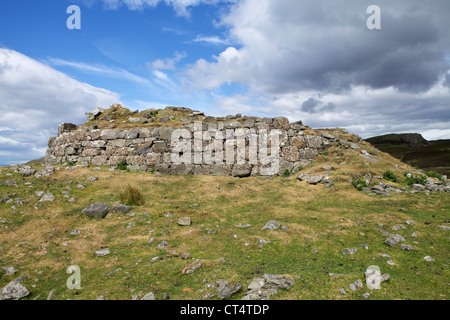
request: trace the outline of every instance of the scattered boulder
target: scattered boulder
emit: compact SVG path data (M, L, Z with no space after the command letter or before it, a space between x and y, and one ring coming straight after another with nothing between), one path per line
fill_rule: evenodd
M192 222L190 218L188 217L183 217L178 220L178 225L183 226L187 226L191 225Z
M110 254L110 252L109 248L106 248L99 250L95 252L95 255L100 257L105 256L109 254Z
M41 167L36 174L35 177L51 176L53 175L55 170L53 166L51 165L45 165Z
M40 200L38 201L43 202L50 202L55 200L55 196L52 193L48 192L44 194L43 194Z
M0 300L18 300L27 296L31 294L31 293L26 287L21 284L22 280L20 277L19 278L9 283L3 288L0 291Z
M286 276L278 275L264 274L262 278L254 278L248 286L248 291L246 295L241 300L269 300L270 296L278 294L278 289L289 290L295 283L293 280Z
M11 266L9 267L2 267L2 268L6 273L7 276L11 276L15 274L18 270Z
M88 121L90 121L94 120L103 113L103 109L99 108L96 108L94 111L90 112L86 112L85 114L87 118Z
M341 251L344 255L348 254L352 255L356 253L357 252L357 248L353 247L349 248L348 248Z
M401 229L405 229L405 226L401 224L397 225L396 225L392 227L393 232L394 231L397 231Z
M274 220L271 220L265 224L262 228L261 230L267 229L276 230L280 228L281 227L281 223L278 222Z
M241 285L240 283L232 284L228 281L218 281L216 282L218 297L220 299L228 299L234 294L240 291L241 289Z
M272 241L262 239L260 238L257 246L260 247L262 247L266 244L271 242Z
M168 243L166 241L162 241L157 247L159 249L166 249L168 247Z
M386 239L384 243L389 245L390 246L394 246L400 242L406 241L407 240L400 235L398 234L394 234L396 235L392 235L387 239Z
M122 204L116 204L108 211L111 213L127 213L133 209L131 208L133 207Z
M0 204L6 202L11 199L14 195L15 194L9 194L0 199Z
M350 284L349 287L352 291L355 291L359 289L363 288L363 284L361 280L362 279L358 279L358 280Z
M91 205L83 210L82 212L88 216L96 218L105 218L105 217L109 211L109 207L107 204L95 203Z
M323 175L314 175L316 176L311 176L308 178L307 179L307 183L314 185L319 184L317 183L321 182L324 177Z
M194 272L199 269L202 265L201 261L200 260L196 260L196 261L190 264L189 264L182 269L181 273L184 274L190 274Z
M152 292L146 294L139 300L157 300L155 294Z
M19 173L23 175L22 176L26 177L29 176L33 175L36 171L35 169L30 169L32 168L28 166L24 166L19 169Z
M235 227L242 228L246 228L251 226L251 224L238 224L234 226L237 226Z
M400 249L410 251L416 250L413 246L409 245L401 244L400 247Z
M436 260L429 256L425 256L423 259L426 261L431 262L435 262Z

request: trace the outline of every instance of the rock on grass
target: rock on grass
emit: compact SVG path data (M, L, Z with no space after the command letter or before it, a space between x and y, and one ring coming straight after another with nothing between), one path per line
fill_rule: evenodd
M105 204L97 203L95 203L91 205L83 210L82 212L88 216L94 217L97 218L104 218L107 214L109 211L109 206Z
M132 210L132 207L130 206L125 205L121 204L116 204L118 205L114 205L109 211L109 212L114 213L127 213Z
M217 288L218 298L221 299L228 299L234 294L240 291L241 289L241 285L240 283L232 284L228 281L218 281L216 282Z
M9 283L1 290L0 291L0 300L18 300L27 296L31 294L31 292L24 286L19 282L23 281L19 278Z

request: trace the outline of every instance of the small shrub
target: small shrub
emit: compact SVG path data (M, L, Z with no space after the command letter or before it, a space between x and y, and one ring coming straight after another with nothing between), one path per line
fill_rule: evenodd
M285 169L284 173L283 174L284 177L288 177L291 176L292 173L291 172L289 169Z
M359 191L361 191L364 189L362 188L367 188L368 186L365 180L364 180L359 177L355 179L352 182L353 187Z
M322 153L324 156L329 156L329 152L327 150Z
M304 168L301 164L298 168L298 171L302 171Z
M436 178L442 181L444 180L442 175L434 171L430 171L425 174L429 177L431 177Z
M128 184L124 186L120 190L119 194L120 202L123 204L130 206L134 205L137 206L145 204L145 199L143 194L140 188L136 186L130 185L132 184Z
M383 179L394 182L398 182L398 179L395 174L391 171L387 171L383 173Z
M74 162L70 161L66 163L68 164L66 165L70 166L74 166L76 164Z
M122 160L122 161L118 163L117 168L119 170L126 170L128 169L128 165L126 161L127 160Z
M426 176L408 176L405 172L405 183L409 186L411 186L413 184L420 184L424 185L428 183L427 178Z

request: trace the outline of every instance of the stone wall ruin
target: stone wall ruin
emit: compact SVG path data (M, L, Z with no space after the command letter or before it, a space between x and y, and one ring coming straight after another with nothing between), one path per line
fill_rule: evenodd
M156 171L166 174L195 174L233 176L240 177L266 175L282 175L288 170L292 172L310 163L319 154L335 143L337 138L324 130L313 130L305 126L300 122L289 123L288 119L283 117L268 118L246 117L218 118L209 117L201 121L190 121L174 124L169 123L124 129L112 128L99 129L95 126L77 126L65 123L58 126L58 137L50 137L45 161L50 164L69 162L82 165L114 166L125 160L130 170Z

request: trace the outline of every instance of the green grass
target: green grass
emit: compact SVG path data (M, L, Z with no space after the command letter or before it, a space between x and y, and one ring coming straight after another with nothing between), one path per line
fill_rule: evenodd
M107 299L126 299L153 291L160 300L164 292L172 299L201 299L207 293L217 292L204 284L222 280L241 282L243 290L231 298L241 299L252 279L263 274L285 274L295 279L295 285L288 291L281 291L271 299L361 299L366 287L354 293L347 286L358 279L364 280L364 272L369 265L378 265L383 273L389 273L392 279L382 284L380 290L372 290L370 299L449 299L449 278L448 231L436 228L437 225L448 225L450 208L449 193L406 193L384 198L368 196L355 190L346 179L336 179L335 188L327 188L323 185L311 186L292 177L246 178L195 176L169 176L144 173L96 171L100 179L88 184L83 182L93 173L90 169L60 170L51 178L23 178L14 172L11 177L19 183L17 188L0 186L0 196L12 191L27 200L24 206L12 208L12 204L0 204L0 217L9 221L0 225L1 266L13 266L20 271L15 276L7 276L0 268L0 288L23 274L24 285L33 292L27 299L45 300L50 291L54 290L53 299L94 299L102 293ZM134 216L109 213L103 221L87 217L80 211L94 202L103 202L112 205L121 201L118 189L127 184L137 186L144 198L152 201L133 204ZM381 230L400 234L418 251L406 251L386 245ZM70 290L64 285L69 275L66 271L71 264L81 267L81 290ZM203 260L206 265L190 275L181 275L181 269L194 260L181 260L181 252L190 252L193 258ZM40 203L33 193L39 190L50 190L57 199L50 203ZM289 228L285 230L260 230L268 220L276 220ZM187 216L193 220L192 226L178 227L178 218ZM78 200L72 204L60 193L71 186L70 196L75 196ZM97 257L93 253L103 247L110 248L111 255ZM341 249L357 247L356 255L342 255ZM170 246L163 251L155 247L164 239ZM392 226L403 223L406 228L393 232ZM262 247L258 247L259 238L271 241ZM423 261L425 255L433 257L437 262ZM70 235L71 229L80 229L80 235ZM247 228L235 227L239 223L252 225ZM387 259L392 259L398 266L387 265ZM408 226L405 222L411 218L417 223ZM83 183L86 189L76 189L77 183ZM109 276L105 274L119 268L123 269ZM330 277L328 273L338 273L344 276ZM338 288L344 288L348 294L341 295ZM164 259L151 262L156 255ZM382 258L381 253L389 254L391 258ZM369 250L362 248L360 244L368 244ZM32 189L24 182L32 182ZM0 180L6 179L4 171Z

